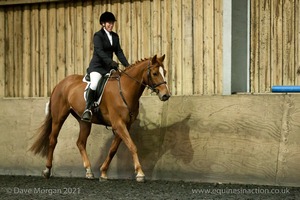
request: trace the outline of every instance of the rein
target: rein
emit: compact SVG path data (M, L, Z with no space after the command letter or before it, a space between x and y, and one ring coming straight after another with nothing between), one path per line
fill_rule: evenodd
M149 89L153 92L158 93L158 90L155 88L163 84L165 84L168 82L164 81L157 84L154 84L150 73L151 71L151 64L150 66L151 61L149 61L147 69L147 73L148 83L152 82L150 83L152 83L151 87L149 84L145 84L142 82L131 76L124 70L118 69L121 73L125 74L126 76ZM123 94L120 79L121 81L121 77L120 75L116 77L110 77L112 78L116 78L118 80L119 92L121 97L123 101L127 107L129 111L130 119L133 115L133 114L130 109L128 104Z

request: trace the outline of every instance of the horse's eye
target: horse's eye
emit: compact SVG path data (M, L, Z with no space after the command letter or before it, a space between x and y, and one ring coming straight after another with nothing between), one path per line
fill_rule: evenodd
M153 76L157 76L158 74L159 73L155 72L154 71Z

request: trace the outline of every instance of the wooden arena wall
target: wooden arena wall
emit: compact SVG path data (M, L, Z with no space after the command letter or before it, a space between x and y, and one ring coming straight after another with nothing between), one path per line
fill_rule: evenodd
M168 72L168 81L173 93L177 95L208 94L222 94L222 88L222 0L141 0L107 0L99 1L85 0L70 1L62 0L53 1L41 0L19 0L15 1L0 1L0 60L0 97L45 97L49 96L54 86L68 74L84 74L91 58L93 47L93 34L100 29L99 20L100 14L107 10L112 12L116 15L117 21L114 30L120 35L121 45L130 63L150 56L166 54L165 66Z
M300 4L300 0L251 0L251 16L250 21L251 25L250 38L250 57L250 86L251 92L260 93L270 92L272 85L300 85Z
M300 96L292 94L260 95L243 95L221 96L216 95L194 96L174 96L167 102L162 102L156 97L142 97L139 119L133 124L131 134L137 146L140 160L148 180L176 180L208 182L258 184L300 186L300 121ZM36 130L41 124L45 116L44 108L48 98L37 98L21 99L0 99L1 115L0 128L1 132L0 149L0 174L11 175L40 175L45 166L45 159L34 155L27 151L33 142ZM79 151L76 145L79 130L79 126L74 118L70 116L64 125L59 137L54 156L53 170L54 176L79 177L84 178L85 172ZM87 148L96 177L99 177L99 167L104 160L112 141L113 133L102 126L94 125L88 141ZM123 142L113 161L108 174L110 178L134 178L132 159Z
M126 55L131 63L137 60L157 54L167 54L165 64L168 71L168 81L174 95L211 94L222 94L222 52L223 0L171 0L130 0L81 1L55 0L18 0L12 1L0 0L0 97L44 97L49 96L55 84L66 76L75 73L83 74L91 58L93 33L100 28L98 23L99 15L106 10L114 12L118 20L115 29L121 36L121 42ZM250 92L261 93L269 92L272 85L299 85L300 50L300 0L250 0Z

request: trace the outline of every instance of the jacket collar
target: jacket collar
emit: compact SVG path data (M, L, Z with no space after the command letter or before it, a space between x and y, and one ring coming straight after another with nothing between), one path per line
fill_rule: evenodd
M110 42L108 36L106 32L106 29L105 31L103 27L101 30L100 30L103 35L105 35L105 37L110 44ZM109 33L111 34L113 42L113 45L111 46L114 46L114 42L115 44L113 34L112 33L114 32Z

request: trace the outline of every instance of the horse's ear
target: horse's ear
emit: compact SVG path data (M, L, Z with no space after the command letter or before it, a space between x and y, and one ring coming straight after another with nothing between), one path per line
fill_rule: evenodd
M161 57L157 59L161 62L163 62L165 58L165 54Z
M157 55L154 55L151 62L152 62L152 64L156 63L157 61Z

